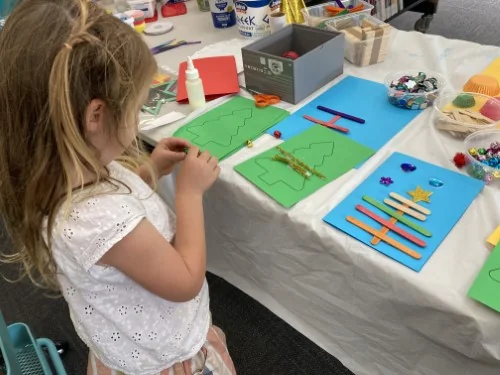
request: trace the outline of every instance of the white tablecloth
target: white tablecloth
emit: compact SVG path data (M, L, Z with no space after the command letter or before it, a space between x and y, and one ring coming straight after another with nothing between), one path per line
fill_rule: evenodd
M323 223L321 218L344 197L394 150L449 168L454 169L451 157L462 148L461 142L435 130L432 125L432 110L427 110L358 171L353 171L323 188L289 210L285 210L234 171L232 167L279 142L266 134L255 142L254 148L242 150L223 162L221 178L206 196L206 206L209 270L224 278L258 300L301 332L339 359L357 375L399 375L403 374L442 375L498 375L500 371L500 315L467 298L467 291L489 253L485 239L500 221L500 192L494 187L487 187L475 201L420 273L416 273ZM408 32L398 32L394 40L392 51L385 63L359 69L346 63L345 73L381 82L390 71L410 69L430 69L443 74L457 91L471 75L482 70L496 57L500 57L500 48ZM179 125L172 125L145 134L146 138L153 141L171 134ZM164 194L168 202L173 200L171 185L167 181Z

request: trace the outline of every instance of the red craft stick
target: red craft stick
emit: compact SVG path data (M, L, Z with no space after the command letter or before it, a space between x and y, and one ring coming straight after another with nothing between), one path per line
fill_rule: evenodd
M323 126L336 130L346 133L349 133L349 129L335 125L329 123L312 117L307 115L305 115L302 117L310 121Z
M391 230L410 241L421 247L425 247L426 243L418 238L398 227L394 224L388 220L386 220L377 215L365 207L359 204L358 203L355 207L357 210Z

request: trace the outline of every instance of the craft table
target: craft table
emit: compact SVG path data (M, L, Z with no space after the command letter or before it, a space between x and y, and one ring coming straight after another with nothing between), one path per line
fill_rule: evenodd
M500 192L495 186L485 188L419 274L412 271L322 222L322 218L393 151L399 151L450 169L456 168L450 160L462 146L461 142L435 130L432 124L432 110L426 110L359 170L350 172L299 203L290 210L284 209L233 170L235 165L280 143L268 135L259 138L252 149L244 149L222 162L222 172L219 180L206 196L205 203L208 249L208 269L252 296L290 324L340 360L357 375L498 375L500 371L500 315L468 298L466 294L489 253L485 240L500 222ZM496 57L500 57L500 48L481 45L411 32L397 32L388 61L371 67L357 68L345 63L345 73L381 82L390 71L409 69L429 69L442 73L457 91L471 75L482 70ZM184 39L201 38L208 41L236 36L236 29L219 32L212 28L210 17L193 12L176 20L177 33L181 30L179 23L185 23L184 34L174 35ZM154 142L173 133L182 124L173 124L143 134L145 139ZM187 51L188 47L158 55L160 64L175 66ZM172 181L165 181L162 192L168 203L173 201ZM360 105L369 98L360 94Z

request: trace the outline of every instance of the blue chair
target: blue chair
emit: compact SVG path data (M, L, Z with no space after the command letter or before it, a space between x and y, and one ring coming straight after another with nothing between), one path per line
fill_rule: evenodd
M28 326L22 323L15 323L7 326L5 321L0 311L0 349L3 359L3 365L0 361L0 373L4 372L7 375L67 375L57 350L54 344L51 340L43 338L35 339Z

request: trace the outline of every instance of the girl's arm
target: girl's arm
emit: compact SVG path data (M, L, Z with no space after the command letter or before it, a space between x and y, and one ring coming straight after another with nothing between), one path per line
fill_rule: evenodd
M145 220L138 224L136 228L115 245L101 258L100 263L115 267L149 291L165 299L176 302L183 302L193 299L201 289L205 278L206 266L206 250L204 220L202 198L203 194L214 182L220 171L216 159L212 158L205 152L200 155L198 148L193 148L189 153L177 179L176 205L177 219L177 231L173 247L156 229L149 221Z
M102 257L100 262L116 268L151 292L165 299L175 302L183 302L193 299L201 289L205 278L206 266L206 251L202 200L201 196L186 196L180 195L176 200L178 218L175 248L163 237L149 221L144 220L129 234L114 246Z

